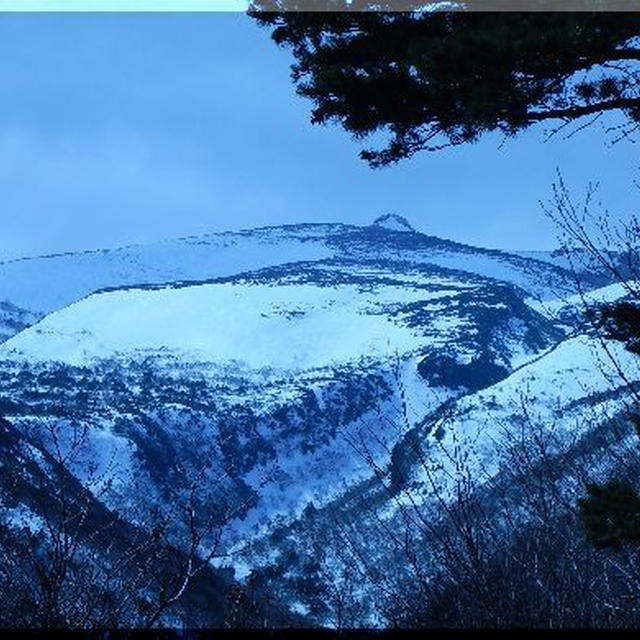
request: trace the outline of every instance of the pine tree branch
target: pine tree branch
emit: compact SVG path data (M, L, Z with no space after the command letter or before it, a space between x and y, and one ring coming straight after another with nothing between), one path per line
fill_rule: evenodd
M547 119L564 118L572 119L587 115L608 111L620 109L640 108L640 98L618 98L618 99L595 103L587 105L578 106L561 109L549 109L545 111L535 112L528 112L524 117L524 121L535 122L542 121Z

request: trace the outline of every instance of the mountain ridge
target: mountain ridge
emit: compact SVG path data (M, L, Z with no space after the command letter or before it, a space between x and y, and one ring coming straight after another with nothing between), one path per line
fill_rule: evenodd
M0 263L0 299L37 317L68 305L94 292L108 288L173 283L179 281L199 281L230 276L288 262L300 262L331 259L392 260L448 266L521 284L531 295L544 298L553 297L552 289L569 291L570 273L564 269L546 262L497 250L485 250L412 231L395 231L369 225L362 227L340 223L307 223L185 237L144 245L132 245L122 248L24 258ZM585 277L587 288L603 283L601 279Z
M397 505L408 499L435 510L434 478L446 501L453 500L451 455L465 455L479 484L481 468L499 474L499 422L518 424L517 392L534 388L536 407L547 416L564 407L573 420L586 408L609 407L611 399L588 358L598 343L575 332L560 310L580 304L581 299L563 299L570 291L568 271L545 262L494 250L483 250L414 232L369 226L305 224L195 237L152 245L148 256L123 248L123 262L85 261L90 253L31 261L26 271L0 264L0 299L22 291L23 299L49 309L0 345L0 411L11 427L43 451L62 444L78 430L85 434L80 457L69 462L68 472L107 509L127 515L130 526L145 529L144 513L169 514L173 500L187 500L193 477L205 479L210 490L199 504L198 517L205 521L223 507L231 513L220 536L221 553L216 565L243 578L265 572L267 586L283 590L286 606L317 624L327 624L320 590L310 595L298 590L319 543L298 550L306 526L328 535L336 512L349 518L339 522L364 538L378 520L401 526ZM624 295L607 280L585 277L583 283L592 302ZM399 562L388 541L376 534L368 554L382 562ZM333 551L322 556L325 575L340 579ZM89 468L110 478L106 488L93 482ZM381 509L377 517L358 504L369 498ZM186 536L186 523L176 522L176 530ZM9 519L5 524L12 531L21 526ZM548 314L538 297L553 307ZM589 384L601 395L591 398ZM13 276L12 289L2 288ZM431 476L424 476L425 459Z

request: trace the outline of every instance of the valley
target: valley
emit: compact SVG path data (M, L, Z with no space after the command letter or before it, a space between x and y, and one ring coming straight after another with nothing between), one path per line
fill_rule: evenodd
M576 275L550 261L467 246L416 233L404 219L386 216L367 227L340 225L295 225L192 238L118 250L27 259L0 264L0 287L6 339L0 346L0 414L32 447L23 454L45 472L36 450L64 457L67 472L105 509L139 531L151 526L152 517L171 518L176 504L191 504L195 520L172 522L174 544L189 540L189 526L202 526L200 554L216 551L211 570L230 572L241 585L259 577L264 588L279 594L277 603L289 614L325 626L333 623L326 589L345 580L345 566L360 587L351 594L353 624L384 625L375 606L380 580L352 575L364 558L410 580L393 532L422 533L408 512L436 518L444 506L458 502L461 477L477 492L491 492L509 470L503 459L504 446L535 424L554 425L554 456L563 456L621 411L630 394L617 379L614 365L625 368L632 383L640 380L634 358L620 345L607 346L567 321L584 301L572 291ZM2 486L5 531L15 536L24 522L43 523L41 507ZM612 281L587 269L578 276L593 301L612 296ZM606 444L596 438L584 455L606 458ZM421 561L427 567L436 561L427 553Z

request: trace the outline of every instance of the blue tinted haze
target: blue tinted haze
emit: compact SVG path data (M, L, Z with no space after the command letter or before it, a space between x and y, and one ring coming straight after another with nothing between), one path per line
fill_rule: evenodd
M615 214L630 214L637 200L631 184L639 165L634 144L607 145L615 137L599 125L565 140L560 135L543 144L545 129L540 126L511 141L492 135L478 144L419 156L385 170L372 171L357 156L358 147L340 128L312 126L309 122L309 103L296 96L289 77L290 54L273 45L268 34L243 14L0 14L0 259L56 252L108 247L221 230L300 222L337 221L365 224L384 212L403 214L421 231L478 245L510 249L552 248L556 232L540 211L539 201L548 199L557 167L579 196L591 179L601 181L601 197Z

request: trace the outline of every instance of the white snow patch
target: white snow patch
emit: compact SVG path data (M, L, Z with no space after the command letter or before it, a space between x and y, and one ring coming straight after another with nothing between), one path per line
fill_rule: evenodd
M13 508L1 508L0 516L4 525L13 528L22 529L26 528L32 533L36 533L45 528L45 522L40 516L36 514L23 503Z

